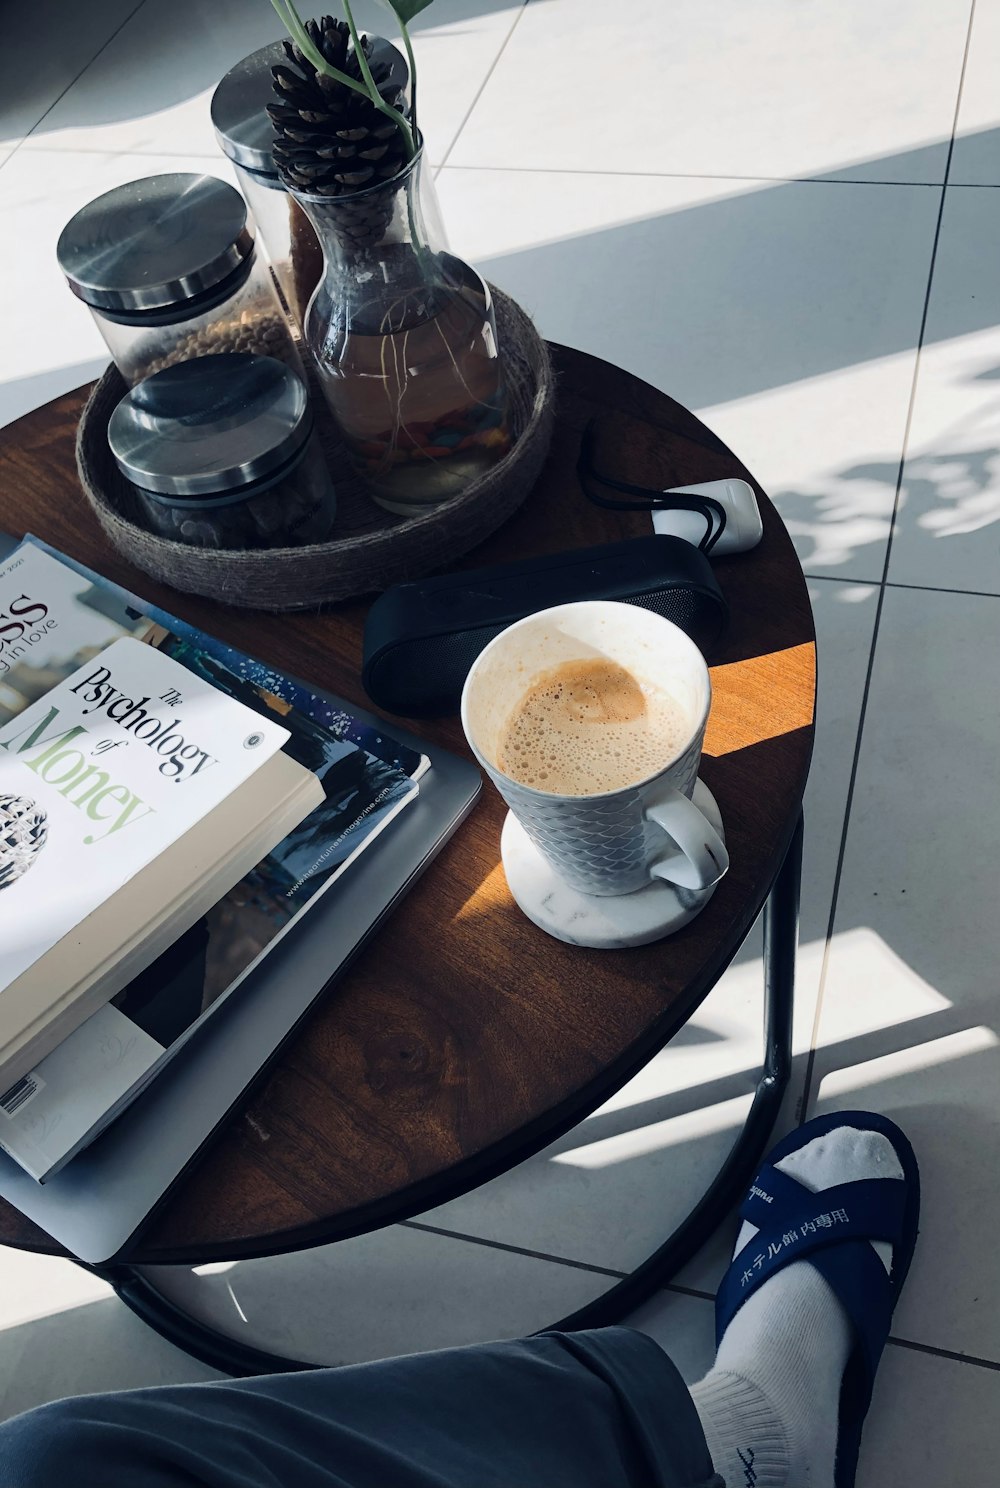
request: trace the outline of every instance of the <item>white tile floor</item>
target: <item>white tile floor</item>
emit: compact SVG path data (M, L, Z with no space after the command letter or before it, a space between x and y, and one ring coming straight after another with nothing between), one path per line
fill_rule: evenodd
M1000 1272L997 1267L1000 1053L995 1012L998 675L1000 636L1000 94L1000 0L881 0L806 7L783 0L616 0L436 0L417 28L425 126L453 242L532 309L546 333L624 364L692 405L740 452L781 505L809 575L820 640L820 725L809 796L794 1086L783 1121L853 1103L899 1116L924 1163L923 1238L880 1377L858 1482L865 1488L989 1482L1000 1438ZM759 1052L759 938L754 936L684 1036L580 1129L505 1178L410 1225L332 1250L171 1277L191 1306L258 1343L331 1362L518 1332L564 1315L644 1255L700 1189L744 1112ZM267 0L91 0L86 8L42 0L5 11L0 134L0 424L85 379L103 362L99 335L62 285L52 255L59 228L77 205L120 180L190 163L225 174L207 123L207 97L220 71L276 32ZM0 1259L0 1416L74 1390L207 1377L208 1372L145 1330L93 1279L63 1263L6 1252ZM636 1317L695 1379L710 1361L711 1293L724 1262L729 1232Z

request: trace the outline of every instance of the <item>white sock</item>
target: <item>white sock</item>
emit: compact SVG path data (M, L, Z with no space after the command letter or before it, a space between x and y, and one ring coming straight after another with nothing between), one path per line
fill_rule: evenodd
M715 1468L730 1488L833 1488L841 1380L852 1346L852 1328L830 1285L807 1260L799 1260L770 1278L737 1312L724 1334L712 1372L691 1389ZM814 1192L858 1179L904 1177L892 1144L880 1134L844 1127L817 1138L775 1165ZM733 1255L738 1255L757 1233L756 1227L744 1222ZM871 1242L888 1272L893 1247L886 1242Z

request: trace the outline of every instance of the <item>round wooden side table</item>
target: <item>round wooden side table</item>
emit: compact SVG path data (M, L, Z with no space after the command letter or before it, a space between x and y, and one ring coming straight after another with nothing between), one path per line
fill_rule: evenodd
M702 773L724 816L732 868L702 914L672 938L641 949L595 952L550 939L513 905L498 858L504 806L492 788L368 947L317 1003L306 1023L143 1229L123 1261L104 1272L126 1302L174 1342L231 1375L305 1366L254 1350L184 1315L135 1268L150 1264L195 1264L270 1255L365 1233L432 1208L511 1168L575 1125L630 1079L689 1019L735 955L762 908L765 912L765 1063L747 1123L717 1177L684 1223L636 1272L557 1327L599 1326L618 1319L679 1269L739 1200L764 1151L789 1075L803 792L814 738L815 636L805 582L786 529L755 481L764 519L764 539L754 552L714 563L732 612L728 631L709 657L714 693ZM607 511L585 499L576 473L582 430L596 418L598 465L625 482L658 488L750 474L705 425L675 401L622 370L580 352L557 346L558 412L553 448L541 479L522 509L466 561L470 567L643 535L650 531L649 514ZM361 657L365 602L284 617L230 610L163 589L111 552L79 491L74 462L74 433L88 388L41 407L0 433L0 529L16 535L28 531L226 641L363 706ZM59 1255L63 1249L10 1205L0 1200L0 1243ZM429 740L468 755L457 717L417 725Z

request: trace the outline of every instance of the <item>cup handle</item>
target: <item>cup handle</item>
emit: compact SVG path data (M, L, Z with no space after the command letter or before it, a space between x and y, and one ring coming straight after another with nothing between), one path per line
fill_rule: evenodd
M656 800L647 803L644 810L645 817L663 829L673 841L676 848L659 856L650 864L649 871L652 876L691 890L706 890L719 882L729 868L729 855L720 837L697 806L680 792L667 784L659 788Z

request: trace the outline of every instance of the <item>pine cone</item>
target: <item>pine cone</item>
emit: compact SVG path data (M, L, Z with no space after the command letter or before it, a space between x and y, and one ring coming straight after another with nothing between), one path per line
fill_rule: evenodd
M359 247L374 242L385 230L392 213L394 192L374 189L398 175L409 161L402 131L366 97L316 69L290 40L283 43L290 64L272 68L275 92L281 102L267 107L275 129L274 160L282 181L290 190L332 199L364 193L360 200L338 207L328 215L337 235ZM363 80L346 22L327 17L305 22L309 38L328 62L359 82ZM360 40L381 98L391 107L406 116L405 90L392 80L388 62L371 64L371 42L364 36Z

